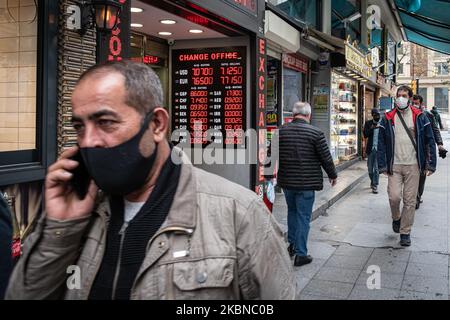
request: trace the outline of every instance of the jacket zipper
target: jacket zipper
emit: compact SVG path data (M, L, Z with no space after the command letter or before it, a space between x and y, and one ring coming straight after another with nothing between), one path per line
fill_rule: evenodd
M124 222L119 232L120 238L120 242L118 260L116 266L115 274L113 283L112 296L112 300L116 299L115 298L118 280L120 272L120 268L122 255L123 245L125 234L127 228L129 223L128 222Z
M395 125L393 126L391 126L392 136L393 138L391 140L392 155L391 162L391 171L393 175L393 169L395 154Z

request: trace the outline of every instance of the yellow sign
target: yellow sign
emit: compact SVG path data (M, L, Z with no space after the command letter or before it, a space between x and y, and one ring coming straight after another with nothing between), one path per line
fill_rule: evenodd
M346 43L345 48L345 54L347 67L353 70L358 73L362 76L370 79L372 76L372 72L371 59L370 54L364 55L356 48L349 43Z
M413 94L418 94L417 82L419 81L415 80L411 80L411 88L413 92Z

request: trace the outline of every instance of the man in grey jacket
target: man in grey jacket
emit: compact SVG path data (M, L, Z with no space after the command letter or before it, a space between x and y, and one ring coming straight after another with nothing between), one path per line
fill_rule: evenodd
M7 293L7 299L294 299L296 287L280 228L261 200L251 191L217 176L198 169L185 161L180 164L184 154L168 142L169 115L162 105L163 93L159 79L147 65L130 62L108 62L93 67L81 77L72 95L73 123L78 139L78 146L66 150L55 164L49 167L45 185L45 214L25 243L23 256L13 273Z

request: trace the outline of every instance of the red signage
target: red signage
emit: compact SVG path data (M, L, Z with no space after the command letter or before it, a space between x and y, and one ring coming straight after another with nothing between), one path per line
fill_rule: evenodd
M116 28L109 34L102 36L97 37L98 45L98 51L97 60L98 62L105 61L119 61L128 57L129 53L130 29L129 23L130 19L130 10L131 0L118 0L122 7L117 22Z
M265 133L266 125L266 40L258 37L257 42L257 109L256 129L258 133L258 149L256 183L256 192L262 195L261 188L264 190L264 184L265 180L264 175L264 164L266 160L266 131Z
M257 0L229 0L227 1L233 2L243 8L253 13L253 14L257 14Z
M283 55L283 63L285 67L301 72L307 74L308 72L308 61L307 59L302 57L295 54L292 54L288 53Z
M245 113L246 99L246 47L230 47L226 48L192 49L172 50L173 78L173 100L172 129L188 130L191 135L191 143L206 146L210 141L207 130L212 129L219 131L214 137L214 143L219 143L225 145L240 145L244 143L245 137L242 131L246 129ZM179 142L184 142L187 137Z

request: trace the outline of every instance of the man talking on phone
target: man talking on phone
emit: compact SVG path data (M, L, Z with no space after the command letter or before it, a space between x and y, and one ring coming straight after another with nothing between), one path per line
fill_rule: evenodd
M162 106L163 92L159 79L152 69L143 64L122 61L104 63L93 67L82 75L72 95L73 125L77 133L78 146L66 150L48 170L45 188L45 212L36 229L24 245L24 255L13 273L7 293L7 299L210 299L294 299L296 286L281 230L261 200L252 191L194 167L190 163L174 161L183 157L182 152L167 141L169 126L169 115ZM84 190L80 190L80 184L71 183L79 178L80 166L85 166L88 176L93 177Z

